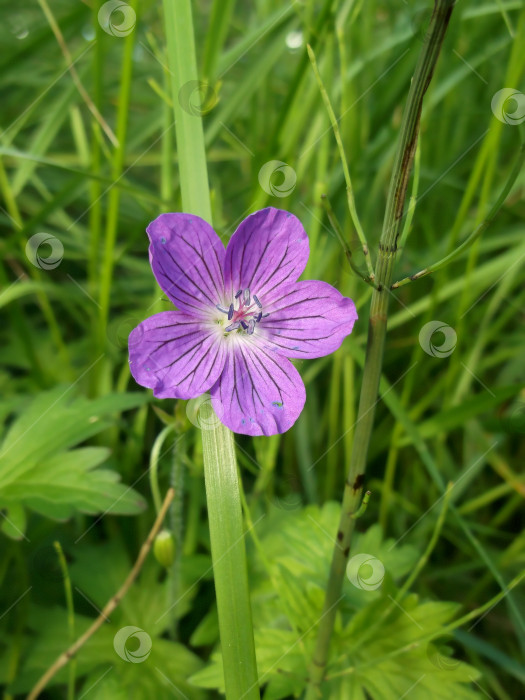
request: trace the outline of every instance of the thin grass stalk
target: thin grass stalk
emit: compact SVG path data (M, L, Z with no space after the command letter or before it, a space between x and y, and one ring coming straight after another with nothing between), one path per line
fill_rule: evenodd
M65 598L66 602L69 639L69 645L74 643L76 634L75 617L72 588L67 562L61 545L59 541L55 541L54 546L58 556L59 564L63 578ZM73 658L69 664L68 675L68 681L67 700L74 700L75 694L75 679L76 675L77 659Z
M89 227L90 233L88 271L90 286L93 294L96 287L99 273L99 251L101 235L102 217L102 202L101 198L102 188L102 183L98 178L101 174L101 132L100 125L96 120L92 120L91 172L95 175L90 182L90 200L92 204L89 213ZM103 31L98 19L98 13L101 4L100 0L95 3L93 14L93 24L95 31L96 42L93 51L93 100L99 112L102 108L103 87L102 83L103 65L103 43L102 39Z
M109 192L106 225L104 251L100 282L99 345L100 350L104 348L110 307L111 291L115 258L115 249L120 207L120 189L113 186ZM114 151L111 174L114 182L118 181L123 175L130 102L133 64L133 52L135 44L135 32L131 32L124 38L124 45L118 107L116 133L118 144ZM134 10L137 6L137 0L133 0L130 4Z

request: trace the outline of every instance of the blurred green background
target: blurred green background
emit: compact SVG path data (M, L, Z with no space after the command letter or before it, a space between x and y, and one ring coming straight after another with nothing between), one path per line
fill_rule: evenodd
M135 584L111 618L45 692L49 698L216 697L222 682L202 470L199 404L157 400L130 379L126 336L144 317L171 307L151 276L144 228L159 212L181 210L177 158L161 3L43 1L8 3L2 0L0 79L1 312L0 487L1 533L0 676L5 698L22 697L58 655L88 626L126 577L155 517L149 480L156 465L162 493L173 482L179 495L167 521L177 543L177 559L167 571L151 555ZM323 595L352 438L361 379L371 289L350 269L321 197L327 194L358 267L365 270L349 217L341 161L306 50L310 42L339 122L361 220L375 258L402 109L431 12L429 2L236 2L193 2L197 52L202 83L187 85L174 99L204 123L215 229L226 242L245 215L270 204L296 213L310 235L311 257L304 277L326 280L355 300L360 319L335 355L297 364L307 387L307 405L296 425L286 435L251 439L236 435L243 486L258 662L266 699L298 696L303 691ZM524 178L521 174L493 224L447 268L392 292L384 370L366 484L373 496L358 525L357 551L371 554L384 568L379 588L347 582L328 672L327 698L517 698L525 678L524 594L519 587L484 609L524 569L525 541L522 528L525 444L524 279ZM413 220L395 274L399 280L443 258L481 224L501 191L518 156L525 117L525 9L521 1L458 2L423 112L416 174L409 185ZM147 633L119 646L114 634L131 625ZM492 98L505 87L507 101ZM53 542L61 543L63 566ZM447 482L456 484L444 499Z

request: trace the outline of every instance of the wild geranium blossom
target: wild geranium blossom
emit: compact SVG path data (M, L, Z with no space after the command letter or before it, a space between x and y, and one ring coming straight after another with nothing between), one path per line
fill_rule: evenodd
M309 254L308 238L299 219L285 211L268 207L247 217L235 231L226 248L210 225L199 217L182 213L162 214L148 226L150 262L159 285L178 309L161 312L145 320L129 336L130 369L138 384L151 388L156 397L190 399L209 391L218 416L227 427L236 432L251 435L269 435L285 432L294 424L304 406L306 394L301 377L289 358L317 358L335 351L352 329L357 316L353 301L324 281L297 281L307 262Z

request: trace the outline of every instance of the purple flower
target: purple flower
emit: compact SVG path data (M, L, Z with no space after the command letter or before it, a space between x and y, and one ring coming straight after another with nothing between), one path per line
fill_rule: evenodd
M270 435L286 431L294 424L305 404L305 388L299 373L288 358L317 358L335 351L352 329L357 316L354 302L323 281L297 281L307 262L309 254L308 238L299 220L286 211L267 208L251 215L240 224L225 249L219 237L208 223L196 216L180 213L162 214L148 226L150 261L156 280L178 310L165 311L148 318L133 330L129 338L130 372L140 385L151 388L156 397L190 399L209 391L218 416L227 427L236 432L251 435Z

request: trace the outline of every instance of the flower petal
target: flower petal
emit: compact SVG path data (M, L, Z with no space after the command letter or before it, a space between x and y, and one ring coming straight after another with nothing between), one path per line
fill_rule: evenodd
M250 435L271 435L284 432L294 424L303 408L306 396L305 388L299 373L290 361L280 356L276 357L255 341L242 338L232 338L228 344L226 361L222 375L210 391L212 402L221 421L234 432Z
M134 378L140 385L151 388L157 398L195 398L211 388L222 372L225 361L225 344L221 342L223 336L213 324L199 323L194 317L179 311L165 311L148 318L136 327L130 334L128 343L129 347L130 369Z
M225 271L226 290L231 295L240 289L249 289L258 296L264 306L277 291L280 284L295 282L306 266L309 254L309 244L307 235L300 221L288 212L270 207L257 212L243 220L231 238L226 248Z
M264 307L264 311L270 314L257 325L257 332L269 348L287 357L296 358L317 358L331 353L339 348L344 338L352 332L354 323L358 318L354 303L350 298L345 297L335 288L323 281L308 280L282 286L279 290L279 296L273 300L270 305Z
M223 271L225 252L222 242L211 226L198 216L180 213L163 213L146 228L150 241L150 259L153 271L160 286L174 304L184 312L202 317L204 311L206 315L218 303L224 303L224 286Z

